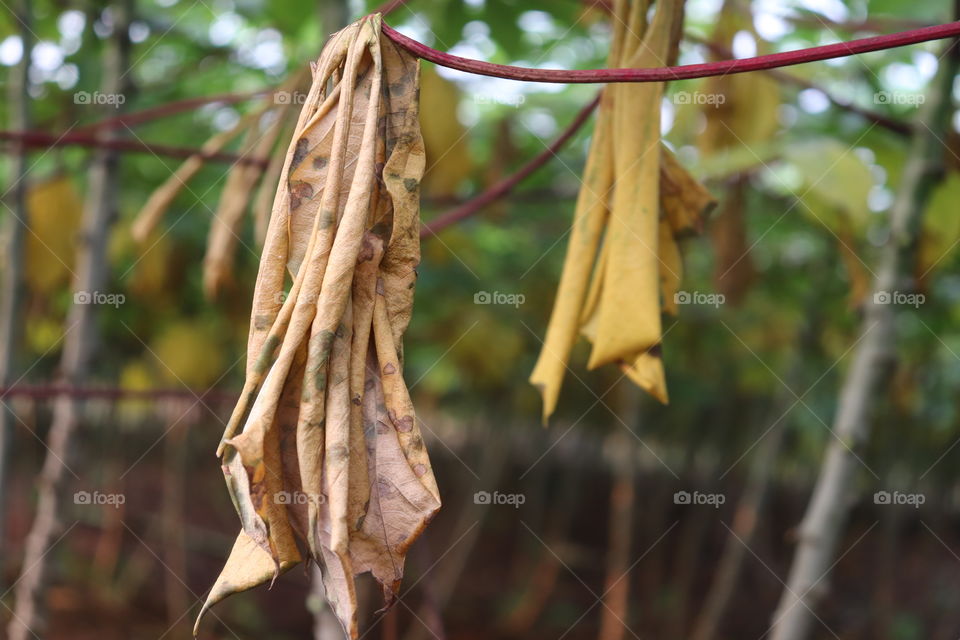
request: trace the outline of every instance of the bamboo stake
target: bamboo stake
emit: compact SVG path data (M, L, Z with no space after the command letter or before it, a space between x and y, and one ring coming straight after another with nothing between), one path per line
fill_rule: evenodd
M8 627L8 639L23 640L44 635L46 618L43 600L48 579L51 548L63 528L62 516L72 451L80 417L80 405L73 397L61 396L56 401L47 444L48 450L38 482L39 490L37 513L27 538L21 576L16 584L14 614ZM106 281L108 232L115 217L118 185L117 153L101 149L90 169L89 193L84 212L83 230L78 250L74 293L100 291ZM76 385L89 374L97 333L96 316L98 305L74 304L68 313L66 334L60 369L63 382ZM116 21L113 37L105 48L103 93L123 94L125 72L129 64L130 41L127 27L130 21L131 0L122 0L112 7ZM105 136L116 135L104 131Z
M22 329L21 322L24 281L24 247L29 226L26 202L27 189L28 155L26 146L20 145L13 159L11 174L12 183L9 189L13 191L5 248L7 257L2 286L3 295L0 299L0 386L5 386L13 381L12 370L15 364ZM16 20L19 24L23 53L20 61L10 72L8 90L10 109L10 126L15 129L26 129L30 126L28 73L33 46L31 4L25 0L20 0L14 8ZM12 436L12 411L4 402L0 407L0 546L4 542L7 464ZM0 558L0 575L3 575L3 560Z

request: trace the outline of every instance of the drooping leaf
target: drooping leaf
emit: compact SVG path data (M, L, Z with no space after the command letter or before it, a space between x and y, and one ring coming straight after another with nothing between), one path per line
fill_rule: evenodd
M661 401L668 402L660 351L661 331L661 303L667 312L676 313L673 297L678 290L683 265L676 237L700 231L704 217L714 203L709 193L685 170L660 140L659 115L663 84L653 83L638 85L624 84L609 86L604 91L575 213L559 288L541 353L529 380L542 392L544 422L555 410L570 353L578 334L593 344L588 369L615 362L626 376ZM661 0L648 27L646 1L617 2L613 8L613 35L607 66L628 67L662 66L675 49L683 3Z
M410 319L419 253L419 190L425 162L418 117L419 63L381 35L379 17L367 17L334 35L323 51L285 159L264 246L251 315L246 383L219 447L228 486L244 531L214 592L220 600L232 591L263 583L300 558L301 547L320 565L327 598L349 637L358 637L354 575L368 571L381 583L388 606L395 599L407 550L440 505L439 494L402 373L402 337ZM252 562L248 573L232 559L241 554ZM293 279L287 291L286 273Z

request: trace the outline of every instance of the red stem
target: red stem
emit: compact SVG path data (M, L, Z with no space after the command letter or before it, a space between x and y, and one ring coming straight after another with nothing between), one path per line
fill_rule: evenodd
M543 151L529 161L515 173L501 180L477 196L422 225L420 233L420 238L426 238L474 214L484 207L506 195L519 183L551 159L586 121L599 103L600 96L598 95L580 111L576 117L558 137Z
M397 44L416 56L442 66L476 74L522 81L556 83L657 82L690 79L777 68L882 50L960 35L960 21L950 23L787 52L747 58L670 67L572 70L534 69L497 64L464 58L435 50L396 31L384 22L382 26L383 33Z
M909 135L913 129L910 124L888 116L879 112L861 107L847 100L839 98L814 82L788 72L777 69L770 69L765 72L771 77L785 83L807 89L812 89L824 95L830 103L839 108L856 114L869 121L900 135ZM685 40L704 46L719 57L732 57L732 52L721 44L690 34L685 34Z
M166 103L134 112L105 119L79 127L74 132L83 133L98 131L102 129L115 129L125 125L133 126L179 113L191 110L203 105L216 103L231 104L248 100L271 92L275 89L264 89L257 91L239 94L231 93L189 98Z
M388 15L405 4L406 0L387 0L372 12L374 14L379 13L384 17Z
M79 133L71 133L59 135L36 131L0 131L0 141L16 141L28 147L80 146L84 147L148 153L163 156L182 158L197 156L205 160L255 165L266 168L267 159L252 157L226 152L204 152L199 149L166 145L149 144L137 140L123 139L103 139L96 136Z

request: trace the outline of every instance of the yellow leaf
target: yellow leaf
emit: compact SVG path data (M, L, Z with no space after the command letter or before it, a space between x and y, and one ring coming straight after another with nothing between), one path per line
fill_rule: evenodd
M213 384L222 374L225 368L225 358L219 344L219 335L215 327L196 321L182 321L166 326L151 346L151 351L156 361L156 369L161 380L173 387L186 386L195 389L204 389ZM203 358L198 358L198 354L203 354Z
M422 116L420 121L429 169L423 178L423 189L426 194L433 197L453 196L466 178L470 176L473 166L467 130L457 117L458 106L461 98L458 87L453 83L441 77L432 65L425 65L421 74L421 94Z
M30 290L43 295L50 295L65 286L71 279L82 212L82 200L69 177L60 176L31 186L27 195L27 209L30 232L26 235L25 252L25 276Z
M945 264L951 252L955 250L960 238L960 218L957 214L957 204L960 200L960 173L951 171L941 183L936 186L928 202L922 218L922 227L918 246L916 272L919 280L923 281L938 268Z

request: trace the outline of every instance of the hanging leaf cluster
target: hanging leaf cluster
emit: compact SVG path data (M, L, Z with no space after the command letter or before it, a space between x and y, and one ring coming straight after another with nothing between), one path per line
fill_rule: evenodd
M588 369L616 363L630 379L665 404L668 399L660 348L662 335L661 310L676 314L675 298L683 272L677 237L701 229L703 217L714 201L708 192L685 170L660 140L660 111L664 83L614 84L604 89L576 209L559 287L543 347L530 379L542 392L544 421L554 412L573 345L580 333L592 343ZM613 38L608 67L658 67L671 57L682 21L682 0L659 0L647 25L648 2L620 0L613 7Z
M284 161L267 233L253 300L245 386L219 448L226 483L243 526L223 570L202 611L229 595L269 581L307 557L318 563L329 603L350 637L357 637L357 599L353 576L369 571L381 585L388 605L394 600L402 577L405 552L440 506L439 494L403 376L402 337L410 320L419 254L419 189L426 159L418 119L419 62L381 36L379 16L369 16L333 35L313 69L313 81Z

